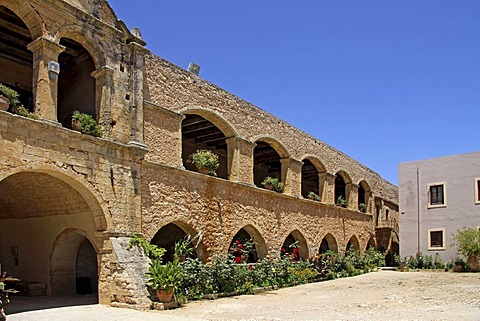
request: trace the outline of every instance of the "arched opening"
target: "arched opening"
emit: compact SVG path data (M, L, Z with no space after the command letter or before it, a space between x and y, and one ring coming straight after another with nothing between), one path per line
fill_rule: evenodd
M354 235L353 235L348 242L346 248L347 251L352 251L352 250L356 251L360 251L360 248L358 238Z
M364 181L363 181L359 183L358 192L358 203L357 201L358 208L361 212L365 213L369 212L369 207L368 207L370 200L370 188L368 184Z
M375 240L373 236L371 236L368 241L367 244L366 249L367 249L371 248L376 249L376 244Z
M57 237L54 243L51 258L51 281L52 295L57 296L61 296L79 294L83 295L86 294L98 293L98 269L97 254L91 242L88 240L83 231L72 229L67 229Z
M331 251L339 253L338 252L338 247L337 242L333 235L329 233L323 238L319 248L319 254L325 253L327 251Z
M343 174L341 173L337 173L335 179L335 185L334 189L335 193L335 201L338 207L339 206L344 207L348 207L348 198L346 184L347 183Z
M0 6L0 64L1 68L0 77L0 83L14 90L19 93L19 99L23 106L33 113L33 91L32 87L33 71L33 54L26 46L33 41L30 31L25 24L15 13L3 6Z
M306 159L303 162L301 176L302 174L302 184L301 186L302 190L301 192L303 197L308 198L309 194L314 193L317 197L320 202L321 195L319 189L319 172L314 164L310 160Z
M93 58L83 46L72 39L62 38L59 45L65 46L65 50L59 55L58 60L60 67L60 73L58 78L57 111L57 119L64 127L71 128L71 116L75 110L91 115L94 119L98 120L98 112L96 108L95 81L91 74L95 70L95 66Z
M301 233L297 229L288 235L282 245L280 252L281 257L285 257L290 258L297 261L301 259L305 260L308 259L309 254L308 253L308 247L305 239Z
M251 225L247 225L239 230L234 236L229 246L229 253L234 255L236 262L239 263L241 259L245 258L244 263L254 263L266 256L267 251L265 242L263 238L257 230ZM243 246L238 250L240 244ZM249 245L246 249L245 244Z
M103 213L95 198L84 185L68 176L54 172L50 173L40 172L21 172L11 175L0 181L0 224L1 228L0 239L0 260L3 270L27 283L43 284L45 288L44 295L68 295L76 293L76 278L89 278L89 292L96 293L98 288L97 252L92 243L93 237L97 231L104 230ZM98 300L96 294L94 299Z
M178 223L170 223L166 225L159 229L152 239L151 243L156 245L165 249L166 251L162 259L164 263L168 262L172 262L174 259L174 251L175 243L180 242L190 236L191 240L188 246L193 249L193 250L189 257L194 258L198 258L204 261L205 255L205 250L203 245L196 236L192 229L188 228L182 224Z
M264 141L257 141L254 150L254 184L258 187L263 187L261 183L267 177L277 178L280 182L282 178L282 169L281 158L278 152L268 143Z
M228 179L228 174L227 161L228 161L226 137L224 133L214 124L200 115L194 114L186 114L184 119L182 122L182 158L184 167L188 170L197 171L196 166L188 161L189 157L198 150L210 150L219 157L219 166L216 171L217 177Z

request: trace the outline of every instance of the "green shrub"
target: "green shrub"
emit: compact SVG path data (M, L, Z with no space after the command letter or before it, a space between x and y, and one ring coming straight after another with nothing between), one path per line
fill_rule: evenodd
M466 257L480 257L480 229L476 228L465 228L458 231L454 236L454 240L459 252Z
M19 95L16 91L0 83L0 95L1 95L5 97L9 100L10 106L12 108L22 106L22 105L19 99L18 100Z
M208 175L217 176L216 171L219 166L219 156L211 151L209 150L198 150L189 156L187 162L192 163L199 170L203 169L208 170Z
M72 128L74 122L78 123L78 126L81 133L90 135L96 137L101 137L101 131L100 127L92 116L88 114L79 112L80 111L74 111L73 115L72 116Z

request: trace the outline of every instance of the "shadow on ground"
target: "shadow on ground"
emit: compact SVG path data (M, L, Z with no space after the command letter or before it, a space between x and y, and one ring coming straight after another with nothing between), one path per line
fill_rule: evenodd
M98 298L96 294L89 295L61 296L60 297L44 296L31 296L33 297L26 296L10 295L10 303L5 308L6 314L9 315L17 313L31 311L62 307L86 305L93 305L98 304Z

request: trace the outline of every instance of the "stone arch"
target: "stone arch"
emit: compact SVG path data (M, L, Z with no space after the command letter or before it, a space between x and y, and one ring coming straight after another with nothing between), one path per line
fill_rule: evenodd
M346 248L347 251L350 250L360 251L360 247L358 238L354 235L348 240Z
M266 243L264 239L260 233L257 228L250 224L248 224L238 230L235 234L231 236L231 241L228 246L227 251L231 248L236 239L243 241L251 239L255 242L255 246L253 251L249 255L248 262L255 262L267 256L267 248Z
M95 244L85 231L73 228L68 228L58 235L53 243L50 258L50 286L52 295L57 296L80 294L89 294L93 292L98 292L98 249ZM93 262L83 262L82 260L88 259L88 244L94 252Z
M327 251L328 250L338 253L338 244L335 238L331 233L327 233L322 239L321 243L319 247L319 254L321 254Z
M211 109L204 107L195 107L190 107L184 108L179 111L181 114L188 115L195 114L200 116L204 118L209 121L222 131L224 135L228 138L233 137L239 137L233 125L229 122L222 116L218 113Z
M285 169L283 168L282 159L288 158L289 154L286 149L282 144L271 137L260 137L255 141L255 145L253 153L253 158L254 164L253 168L254 184L258 187L262 187L261 182L267 177L271 177L276 178L282 181L286 178L284 177Z
M0 171L0 186L7 179L19 174L27 174L31 173L36 174L41 174L49 176L65 183L79 193L82 199L84 200L92 214L95 223L96 231L105 231L111 223L107 219L106 214L110 212L102 197L93 186L80 175L72 171L62 170L53 165L49 165L44 163L31 163L31 164L14 168L6 171ZM2 195L7 195L12 193L5 193ZM0 193L0 201L1 199L2 192Z
M107 65L107 61L105 49L101 47L101 42L94 38L93 34L86 33L85 27L81 25L71 24L69 25L65 25L63 26L55 32L55 38L59 43L62 38L70 39L76 42L82 46L88 53L92 58L96 71L102 67Z
M369 184L364 180L363 180L358 183L358 196L357 201L358 209L363 212L366 213L370 213L370 206L371 188Z
M189 157L198 150L209 150L219 156L219 166L216 172L217 177L228 179L230 175L229 171L231 167L229 161L233 155L229 155L233 150L228 148L229 138L235 137L236 134L232 126L220 116L212 111L199 108L190 108L183 111L184 118L181 125L182 135L182 157L183 165L187 170L197 171L196 166L188 162Z
M32 32L21 17L16 13L20 11L18 7L10 8L2 3L0 6L0 30L3 30L0 34L0 42L2 45L0 59L1 72L0 73L0 83L18 92L20 103L32 113L34 109L34 100L33 96L34 88L33 78L34 70L34 56L29 47L33 40ZM8 111L12 111L11 105Z
M38 13L38 11L31 3L27 1L9 0L4 0L0 2L0 6L5 7L16 14L25 24L29 30L33 39L35 40L45 34L47 34L47 30L45 28L46 24Z
M376 244L374 236L370 236L370 237L367 242L366 249L367 251L371 246L374 249L376 249Z
M80 43L73 39L65 37L62 37L58 43L66 48L64 52L60 53L58 57L58 61L60 65L60 72L58 78L57 117L58 121L65 127L72 128L72 123L71 118L75 110L91 115L94 119L98 120L100 113L99 107L101 102L97 101L96 88L96 82L92 74L96 69L92 54Z
M188 236L192 239L191 245L194 249L191 257L198 258L204 262L206 261L207 257L206 249L202 241L202 235L197 232L190 224L177 220L166 224L159 228L151 240L151 243L166 249L166 252L163 257L163 261L166 262L173 261L174 257L174 244Z
M295 242L298 242L298 251L299 249L298 255L300 259L307 260L309 257L308 245L306 240L303 234L297 229L295 229L286 236L282 245L280 254L283 255L289 254L294 256L293 249L289 246Z
M339 170L335 175L334 198L337 205L344 207L348 207L349 201L350 192L350 188L352 181L351 177L350 176L347 172L343 170ZM346 204L342 204L340 201L342 198L346 200Z
M318 195L319 201L323 201L323 191L325 183L326 175L326 169L323 163L314 156L308 155L303 158L303 162L301 176L301 183L302 181L301 189L301 193L304 198L308 197L309 192L312 192Z

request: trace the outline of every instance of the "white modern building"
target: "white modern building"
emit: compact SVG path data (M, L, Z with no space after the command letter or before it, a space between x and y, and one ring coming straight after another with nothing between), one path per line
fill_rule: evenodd
M467 227L480 227L480 152L471 153L430 159L401 163L398 168L399 180L399 199L400 213L399 217L400 231L400 257L408 257L419 252L428 255L434 255L438 253L443 260L449 261L460 255L454 245L453 236L458 230Z

